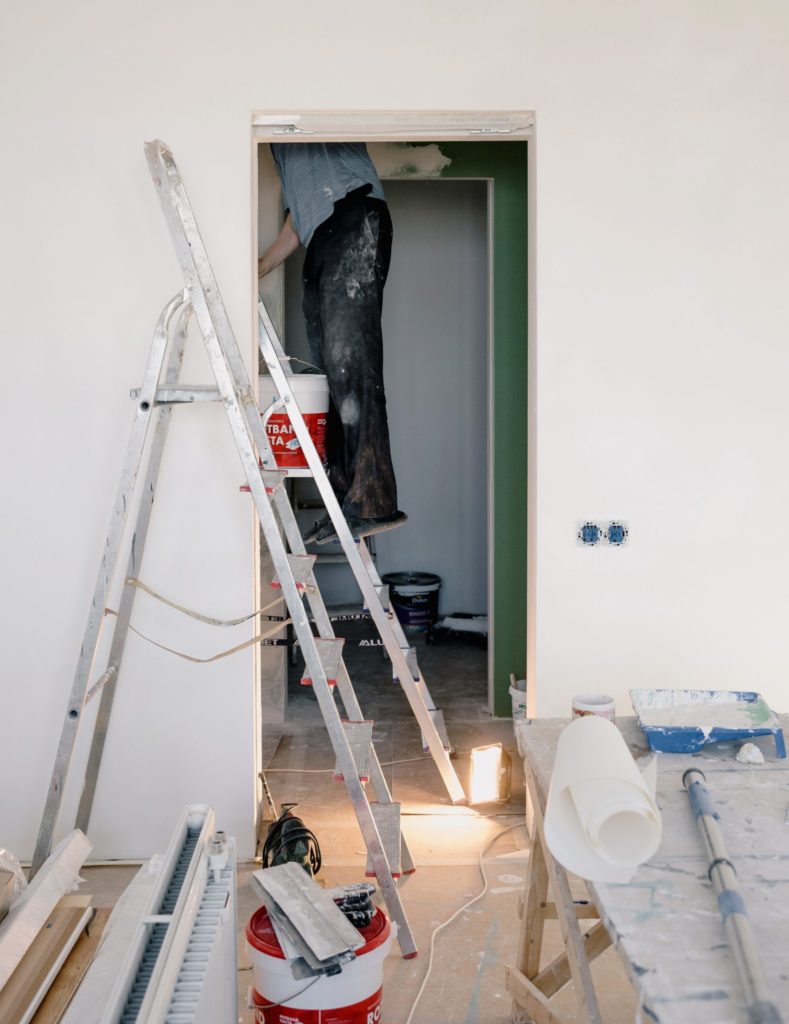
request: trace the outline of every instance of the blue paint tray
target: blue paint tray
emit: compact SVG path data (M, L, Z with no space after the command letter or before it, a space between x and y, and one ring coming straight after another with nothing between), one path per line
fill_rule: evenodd
M631 689L630 694L636 715L652 749L661 752L688 753L697 752L706 744L747 739L758 736L773 735L777 755L780 759L786 757L784 737L779 721L760 694L750 691L685 690L672 689Z

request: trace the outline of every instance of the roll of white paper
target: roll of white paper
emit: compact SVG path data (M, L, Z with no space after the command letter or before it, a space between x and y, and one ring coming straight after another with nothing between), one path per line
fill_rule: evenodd
M640 864L650 859L658 849L661 835L661 817L654 798L655 773L653 769L649 785L637 767L619 731L613 723L596 715L588 715L575 720L563 730L559 738L545 817L545 840L554 858L568 870L592 881L623 883L630 881Z

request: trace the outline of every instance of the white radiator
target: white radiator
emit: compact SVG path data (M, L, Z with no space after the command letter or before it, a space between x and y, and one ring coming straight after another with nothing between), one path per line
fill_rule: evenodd
M92 964L63 1018L63 1024L236 1024L238 1018L237 987L235 842L216 831L213 809L205 805L189 805L182 814L166 853L143 867L114 911Z

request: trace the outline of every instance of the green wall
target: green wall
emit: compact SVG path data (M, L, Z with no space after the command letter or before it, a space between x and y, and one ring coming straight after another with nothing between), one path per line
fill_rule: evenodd
M494 714L510 716L509 673L520 677L525 669L526 636L527 379L527 142L517 141L439 143L440 149L452 162L440 176L460 178L485 178L493 180L493 433L492 483L494 494L492 532L494 572L492 600L493 624L492 651Z

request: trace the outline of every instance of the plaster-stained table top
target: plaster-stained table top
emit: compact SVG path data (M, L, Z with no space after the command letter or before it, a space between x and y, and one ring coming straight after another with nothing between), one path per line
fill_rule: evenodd
M712 745L695 754L658 754L657 798L663 821L662 841L656 856L641 867L629 885L589 884L590 891L642 1001L642 1020L670 1024L741 1024L747 1019L735 965L728 949L700 833L682 783L683 771L692 766L704 772L730 859L735 865L770 994L785 1021L789 1021L789 759L777 759L772 736L754 740L766 756L764 765L745 765L735 761L736 744ZM540 788L547 798L557 739L568 720L547 719L520 724L516 730L520 753L528 760ZM635 758L650 754L644 734L633 717L616 721ZM789 716L779 716L785 736L789 737Z

